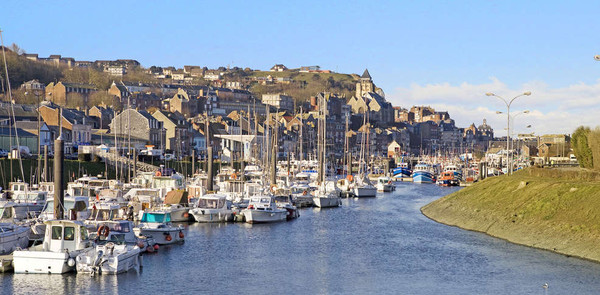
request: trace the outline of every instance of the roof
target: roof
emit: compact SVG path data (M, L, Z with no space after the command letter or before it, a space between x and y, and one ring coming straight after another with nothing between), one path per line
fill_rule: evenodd
M14 136L15 134L14 128L4 127L0 127L0 136ZM38 136L32 133L26 131L20 128L17 128L17 135L20 137L33 137L37 138Z
M361 78L363 78L371 80L372 78L368 70L369 69L365 69L364 73L362 74Z

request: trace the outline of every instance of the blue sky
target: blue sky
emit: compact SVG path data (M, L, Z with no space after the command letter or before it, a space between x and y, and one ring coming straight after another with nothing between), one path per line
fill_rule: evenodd
M69 1L35 2L7 1L0 11L0 22L5 44L16 43L27 51L45 56L59 54L81 60L129 58L137 59L146 67L153 65L180 67L187 64L214 67L227 65L266 69L277 63L292 67L319 65L323 68L345 73L359 73L368 68L377 86L383 88L389 101L398 106L430 105L439 110L448 110L459 126L479 125L485 116L500 136L506 120L494 112L506 108L500 101L483 95L490 90L509 99L527 90L533 92L530 97L521 98L514 103L513 110L531 110L530 114L519 117L522 126L532 125L536 133L570 133L579 125L597 126L594 115L600 112L600 62L593 61L593 56L600 53L600 22L598 18L600 2L596 1L447 1L306 1L105 1L92 3ZM514 126L517 132L530 130L520 130L517 121Z

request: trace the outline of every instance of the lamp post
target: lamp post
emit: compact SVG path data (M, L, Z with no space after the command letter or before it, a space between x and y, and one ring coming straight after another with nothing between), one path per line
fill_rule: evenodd
M506 148L507 154L507 173L512 174L509 170L510 164L510 159L508 155L509 146L510 138L510 107L513 102L519 97L524 96L530 96L531 92L530 91L526 91L526 92L516 96L510 100L507 100L502 97L490 92L486 93L486 96L493 96L498 98L502 100L505 104L507 108L507 144Z

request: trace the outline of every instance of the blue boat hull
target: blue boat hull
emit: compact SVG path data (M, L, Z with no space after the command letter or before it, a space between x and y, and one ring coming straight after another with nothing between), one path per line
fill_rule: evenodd
M393 176L396 177L409 177L412 175L412 171L410 169L403 167L398 167L393 170Z
M430 172L424 171L416 171L414 172L413 173L413 182L418 183L434 183L435 181L434 177Z

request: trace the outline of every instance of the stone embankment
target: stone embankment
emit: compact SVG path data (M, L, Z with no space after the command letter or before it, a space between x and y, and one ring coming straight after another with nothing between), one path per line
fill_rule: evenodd
M422 213L437 222L470 230L482 232L515 243L556 252L566 255L579 257L600 262L600 189L600 173L577 168L557 169L530 168L508 176L492 177L437 200L421 208Z

